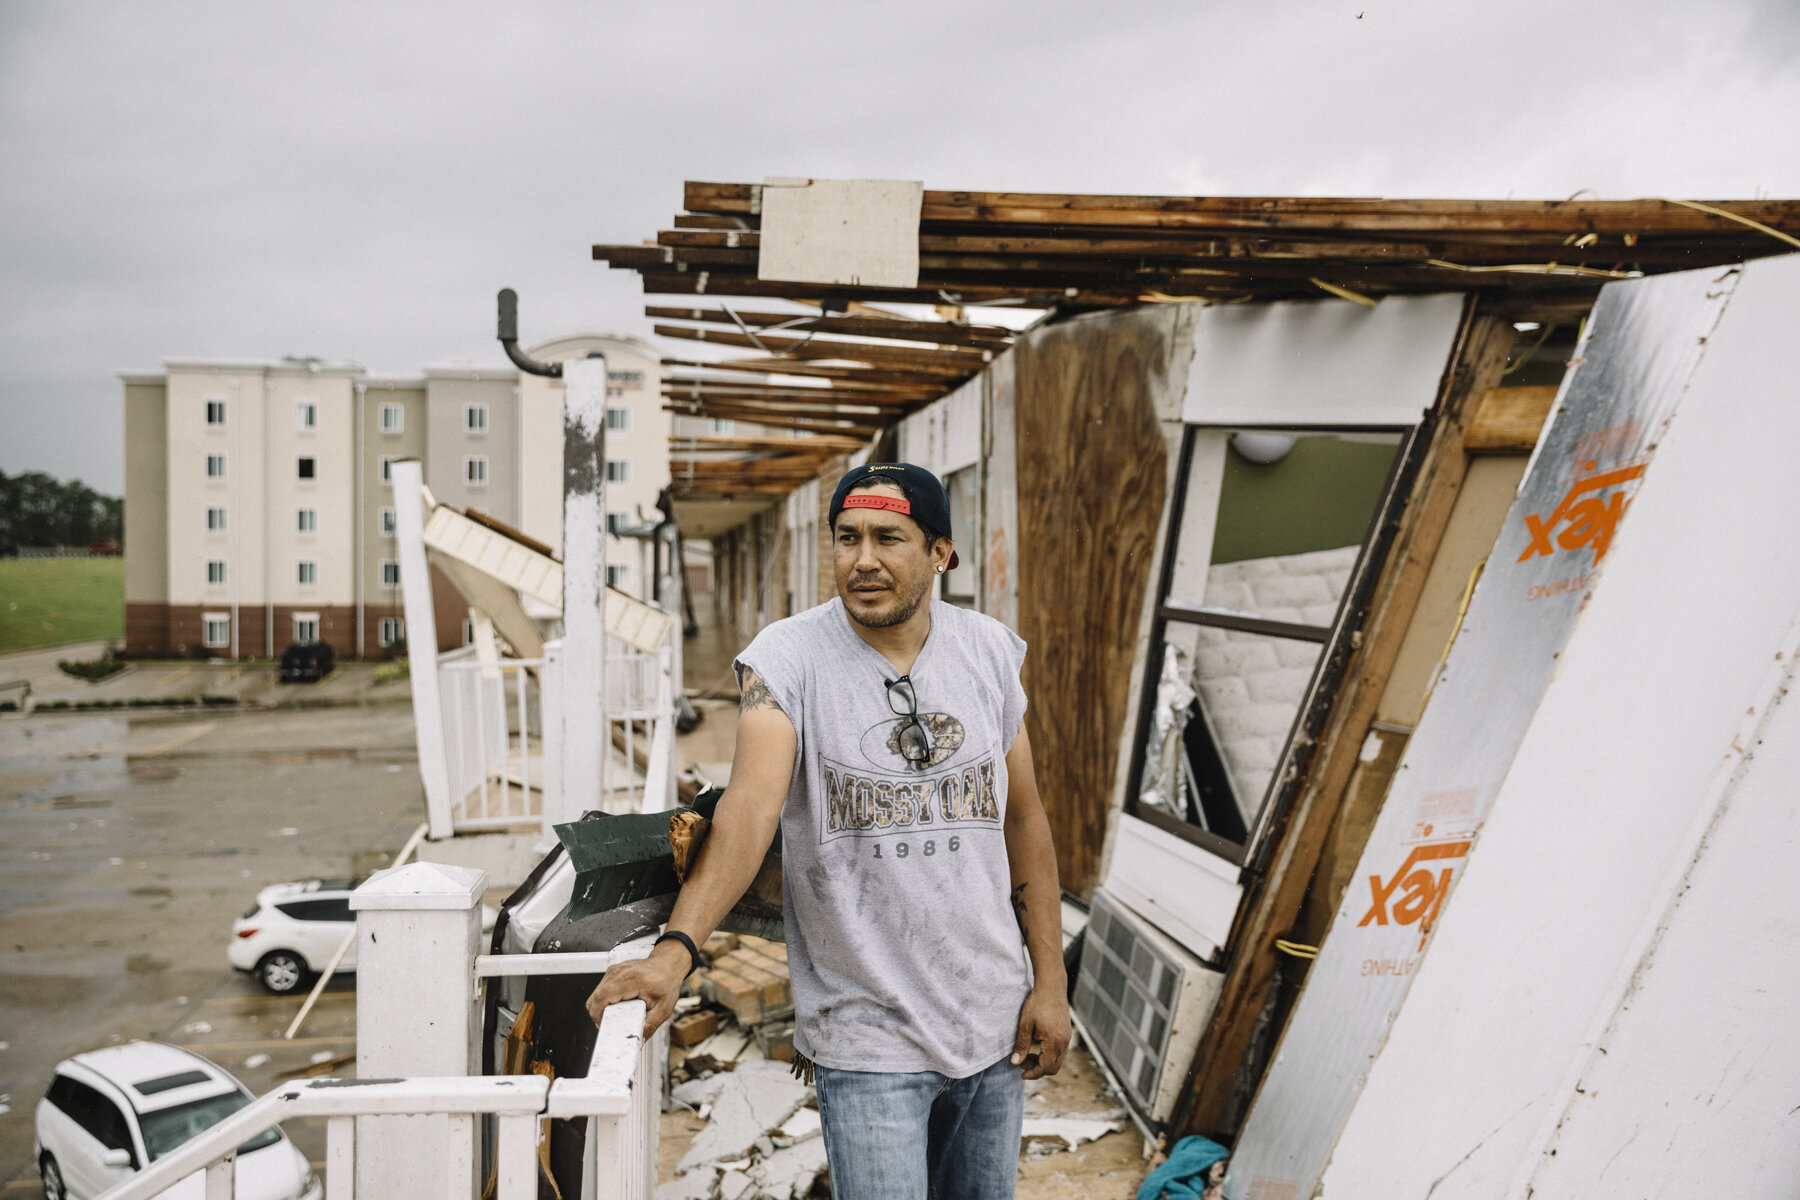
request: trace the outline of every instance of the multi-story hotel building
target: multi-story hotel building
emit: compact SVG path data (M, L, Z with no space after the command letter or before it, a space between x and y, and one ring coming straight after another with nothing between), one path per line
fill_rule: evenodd
M398 458L422 459L427 484L439 502L480 511L556 548L561 546L562 380L522 374L512 366L428 366L415 375L379 377L351 363L288 359L277 361L166 359L158 371L123 372L127 458L125 520L126 653L136 655L272 657L294 642L328 641L340 656L375 657L404 637L389 467ZM670 415L662 409L660 359L653 347L628 337L584 333L537 344L528 353L549 360L605 355L609 378L606 442L607 506L613 528L656 519L655 501L669 480ZM608 582L635 595L645 592L636 543L615 536L608 538ZM466 609L445 576L434 572L442 646L462 644Z

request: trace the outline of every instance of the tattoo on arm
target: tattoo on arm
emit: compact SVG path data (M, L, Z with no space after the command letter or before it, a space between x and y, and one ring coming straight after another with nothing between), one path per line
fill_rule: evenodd
M740 712L747 712L765 707L783 711L769 686L752 667L744 665L740 682L741 693Z
M1023 931L1027 905L1023 895L1028 883L1021 882L1013 888L1010 897L1011 903L1015 911L1015 917Z

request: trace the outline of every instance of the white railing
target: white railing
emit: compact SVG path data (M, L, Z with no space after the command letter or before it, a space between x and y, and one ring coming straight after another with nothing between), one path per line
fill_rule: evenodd
M539 717L542 692L537 676L543 659L502 659L496 662L481 662L470 646L438 657L448 776L453 799L452 818L458 832L540 823L545 813L544 744Z
M577 819L580 813L565 813L561 801L562 728L559 687L550 684L561 669L560 644L551 642L542 659L507 659L483 663L469 647L441 655L438 664L445 734L444 751L457 833L541 824L547 839L555 822ZM666 809L674 803L674 656L668 647L648 655L609 638L604 705L613 752L602 757L601 808L612 814Z
M614 752L603 759L602 808L611 814L662 810L673 804L674 656L667 644L654 654L637 651L614 639L608 639L605 711Z
M325 1200L355 1200L357 1154L356 1117L442 1114L450 1117L444 1150L448 1182L445 1200L471 1200L476 1194L477 1116L493 1115L498 1125L494 1167L495 1200L534 1200L538 1193L538 1141L545 1119L588 1118L582 1194L601 1200L648 1200L655 1187L660 1086L657 1059L664 1051L661 1039L643 1040L644 1002L630 1001L607 1008L600 1025L586 1077L550 1080L538 1075L411 1078L392 1080L317 1079L287 1084L267 1094L101 1195L100 1200L150 1200L189 1176L205 1171L205 1200L234 1200L236 1147L286 1119L321 1116L327 1120ZM476 961L480 975L589 973L644 951L634 944L611 954L484 956ZM379 1141L366 1152L380 1153Z
M236 1147L286 1119L321 1116L327 1119L326 1200L355 1200L356 1120L358 1116L443 1114L451 1117L447 1142L449 1200L469 1200L474 1194L475 1116L497 1117L496 1200L536 1200L538 1168L537 1141L543 1118L590 1118L587 1156L596 1200L644 1200L653 1192L655 1149L641 1131L654 1123L655 1074L651 1046L642 1045L643 1002L614 1005L604 1014L587 1078L550 1081L541 1076L453 1077L372 1081L321 1079L290 1083L263 1096L102 1195L101 1200L150 1200L190 1175L205 1170L205 1200L234 1200Z

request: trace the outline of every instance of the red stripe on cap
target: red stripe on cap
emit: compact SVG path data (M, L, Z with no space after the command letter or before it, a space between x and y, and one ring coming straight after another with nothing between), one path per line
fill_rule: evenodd
M911 515L911 505L907 499L871 494L856 494L846 497L841 507L845 509L860 508L889 510L906 515Z

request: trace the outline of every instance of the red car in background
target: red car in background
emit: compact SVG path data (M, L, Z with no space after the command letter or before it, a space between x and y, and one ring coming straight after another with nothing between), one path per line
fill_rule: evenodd
M115 539L108 538L90 543L88 548L90 553L94 555L115 556L122 554L121 544Z

